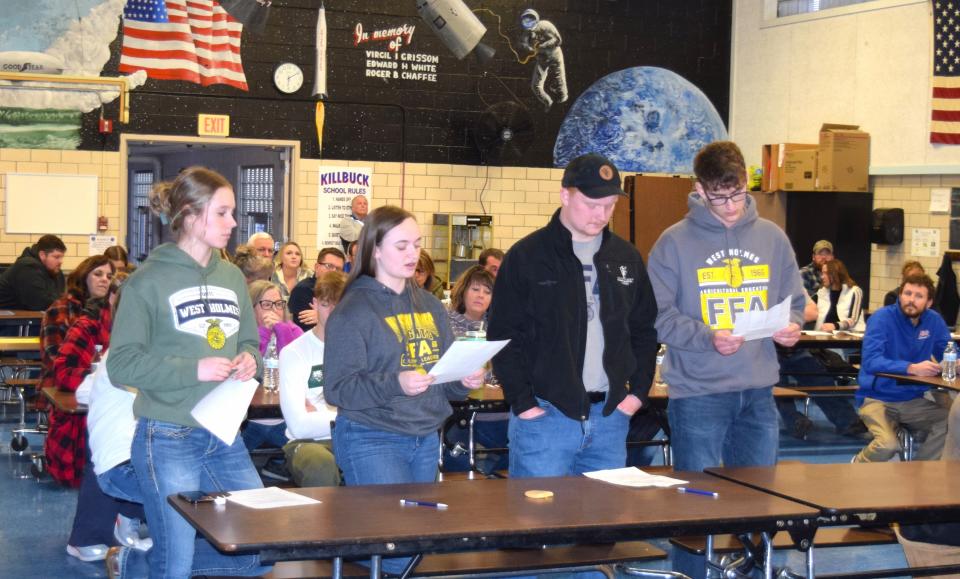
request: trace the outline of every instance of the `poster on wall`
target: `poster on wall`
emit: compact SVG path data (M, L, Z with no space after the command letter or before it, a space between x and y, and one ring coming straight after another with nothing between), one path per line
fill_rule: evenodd
M372 168L321 166L319 170L319 185L317 209L317 247L342 247L339 234L342 219L351 217L351 204L353 199L360 195L366 197L368 204L372 205Z
M911 256L916 257L939 257L941 253L940 246L940 230L935 228L912 228Z

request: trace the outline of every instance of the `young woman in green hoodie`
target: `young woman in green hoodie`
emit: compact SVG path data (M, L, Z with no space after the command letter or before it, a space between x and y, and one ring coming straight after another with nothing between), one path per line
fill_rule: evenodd
M256 321L242 272L220 256L236 224L233 215L235 203L232 187L223 176L202 167L191 167L181 172L173 182L158 185L150 195L151 207L178 237L177 242L160 245L128 281L114 325L108 370L114 382L138 388L133 412L139 418L130 456L144 497L144 505L154 545L143 562L140 552L125 548L108 554L107 563L111 576L142 575L147 562L150 577L187 577L193 575L260 575L269 571L255 555L232 556L219 553L207 541L197 538L194 528L165 502L167 496L183 491L232 491L263 486L239 435L227 445L195 421L190 412L198 401L228 377L249 381L256 374L259 357Z

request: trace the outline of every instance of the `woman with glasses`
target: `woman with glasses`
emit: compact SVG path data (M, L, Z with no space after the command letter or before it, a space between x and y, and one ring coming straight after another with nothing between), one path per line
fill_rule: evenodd
M290 343L303 334L302 330L289 319L286 299L281 298L280 286L272 282L259 280L249 284L248 289L253 306L259 334L259 346L261 355L265 353L272 338L276 337L276 345L278 353ZM287 442L285 422L281 419L258 419L248 421L242 432L243 440L249 450L253 450L266 443L273 447L282 448ZM261 471L265 476L283 479L284 475L268 468Z

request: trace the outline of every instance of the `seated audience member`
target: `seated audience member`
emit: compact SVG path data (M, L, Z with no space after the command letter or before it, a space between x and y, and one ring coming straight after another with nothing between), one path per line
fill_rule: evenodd
M925 274L925 270L920 262L911 260L904 263L901 272L901 282L909 276L918 274L921 275ZM886 306L891 305L897 302L900 289L899 285L885 294L883 305Z
M279 254L279 262L276 267L271 280L276 284L281 291L282 298L288 300L292 290L299 282L310 277L313 273L304 266L301 247L295 242L287 241L281 247Z
M448 311L450 325L457 340L465 337L469 331L475 331L485 327L495 281L494 276L481 265L474 265L466 270L457 281L451 293L451 301ZM506 448L509 413L479 413L476 418L474 426L474 441L485 448ZM449 472L470 470L469 458L465 453L455 456L447 452L444 459L444 470ZM446 434L447 443L459 444L467 449L469 438L469 431L463 423L451 427ZM508 468L508 458L506 454L502 454L478 466L482 472L489 473ZM491 372L486 372L485 383L496 384L496 380Z
M0 308L36 311L45 311L65 291L65 282L61 267L66 248L62 240L54 235L44 235L33 245L25 249L17 260L0 275Z
M252 234L249 238L246 245L251 246L256 253L261 256L273 260L275 252L275 244L274 240L270 234L262 231Z
M357 245L356 241L349 243L346 250L346 261L343 270L345 273L349 273L356 258Z
M340 249L333 247L327 247L320 250L314 268L314 275L299 282L290 293L288 308L294 322L305 332L310 330L317 322L316 311L312 303L314 299L314 291L318 278L328 271L344 271L345 263L345 256Z
M41 350L41 360L40 389L56 385L53 365L61 345L70 327L80 314L86 302L92 298L102 298L107 295L114 272L112 265L106 255L90 256L80 263L67 279L67 288L64 294L47 309L42 320L40 332Z
M272 261L268 258L259 255L253 247L248 245L242 245L237 247L236 253L231 261L240 269L244 276L247 284L251 283L258 280L270 280L274 271L274 267Z
M336 486L340 485L340 475L331 447L331 423L336 417L336 408L326 404L323 393L324 385L323 357L326 321L342 295L348 278L341 271L319 273L314 292L313 306L317 321L313 328L292 342L280 353L280 404L287 427L286 435L291 441L284 446L287 467L294 483L301 487Z
M344 252L348 249L349 244L358 240L361 231L366 219L369 209L369 204L365 196L361 195L356 195L351 202L351 214L342 218L339 228L339 234Z
M826 263L834 259L832 242L826 240L819 240L813 245L812 259L811 263L801 268L800 271L804 287L808 295L816 297L817 293L821 286L822 274L822 266Z
M144 518L142 506L129 503L104 494L98 484L95 471L87 466L91 455L87 442L87 417L83 414L68 414L53 408L50 414L50 425L45 446L48 470L55 479L62 482L79 477L81 482L73 526L67 545L68 554L85 561L101 560L106 556L108 546L115 539L122 544L147 548L140 540L138 532L139 524L135 522ZM108 349L112 318L111 307L122 279L117 279L109 288L109 296L90 299L80 315L70 327L53 364L58 385L61 390L76 392L97 363L97 346Z
M494 248L487 248L481 252L478 260L480 266L490 273L495 279L504 256L504 252L502 250Z
M826 331L845 330L858 331L863 329L862 314L863 291L850 276L842 261L835 259L824 263L821 267L821 287L818 291L817 305L818 309L818 316L815 329Z
M129 262L127 250L122 245L113 245L104 250L103 254L110 259L116 273L124 272L128 273L132 272L133 268Z
M270 281L256 281L248 285L250 298L252 302L259 334L259 349L261 354L265 353L271 340L275 338L278 353L294 340L303 334L302 330L287 319L286 301L281 298L279 286ZM242 437L248 450L253 450L266 443L281 449L288 441L285 434L286 426L281 418L248 420L242 432ZM270 471L263 471L265 475L270 476Z
M941 368L934 359L940 359L947 343L952 337L939 313L929 309L935 285L927 275L915 275L907 278L902 285L898 304L880 308L870 318L863 341L857 400L861 403L860 416L874 439L854 457L853 462L876 462L890 460L900 449L897 437L897 428L904 427L921 437L926 435L916 457L921 460L934 460L940 457L945 442L947 407L924 397L930 389L925 386L898 384L894 379L876 376L877 372L923 376L937 376Z
M421 249L418 263L416 267L414 279L418 287L422 288L435 296L442 301L445 298L444 293L444 284L442 280L435 275L435 265L427 250Z
M828 369L821 359L825 354L820 350L797 348L799 349L778 349L778 359L782 375L789 377L797 386L821 386L825 381L836 382L829 375ZM836 429L839 434L847 436L858 436L867 430L848 400L840 397L824 396L814 396L813 400ZM813 422L796 408L796 401L789 399L776 399L776 405L787 431L792 436L799 439L804 439L813 427ZM818 305L807 296L804 312L804 322L810 322L818 318Z

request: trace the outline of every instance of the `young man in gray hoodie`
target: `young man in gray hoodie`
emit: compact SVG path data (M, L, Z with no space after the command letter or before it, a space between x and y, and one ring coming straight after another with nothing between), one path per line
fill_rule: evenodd
M799 340L805 296L794 253L785 233L772 222L758 217L755 201L746 192L745 162L739 148L732 142L714 142L701 149L694 162L695 190L688 197L689 214L662 234L649 255L649 272L659 311L656 324L659 340L669 346L661 373L670 387L668 412L676 469L698 471L713 466L773 465L776 461L778 446L778 419L771 388L780 380L775 343L790 347ZM790 323L771 337L748 341L732 334L737 313L768 309L792 296Z

